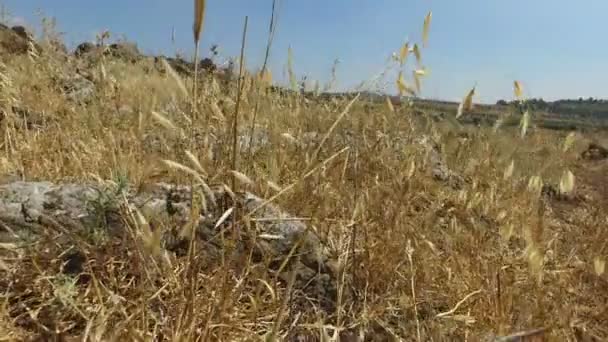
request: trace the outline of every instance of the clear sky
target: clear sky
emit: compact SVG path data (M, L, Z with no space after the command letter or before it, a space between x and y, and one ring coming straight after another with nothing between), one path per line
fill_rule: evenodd
M493 102L500 98L511 98L513 79L523 82L526 95L545 99L589 97L608 98L608 44L606 44L608 1L604 0L305 0L280 0L278 29L270 59L270 65L275 79L280 79L287 59L287 47L293 46L295 73L325 82L329 77L332 64L337 57L341 60L337 73L338 86L342 88L353 86L383 70L388 57L409 37L412 41L420 41L424 16L429 10L433 13L428 46L423 52L423 63L431 72L423 83L423 97L459 100L474 84L478 85L476 101ZM70 46L82 41L94 39L95 33L107 29L117 35L124 35L147 53L173 54L177 48L187 53L192 51L192 0L109 0L99 1L77 0L0 0L17 22L23 21L35 27L40 21L37 11L56 18L59 30L66 33L65 41ZM209 45L217 42L225 55L238 56L244 16L249 15L249 30L247 44L247 67L260 67L263 58L272 0L207 0L208 8L202 40L202 53L207 56ZM176 28L176 47L171 44L172 26Z

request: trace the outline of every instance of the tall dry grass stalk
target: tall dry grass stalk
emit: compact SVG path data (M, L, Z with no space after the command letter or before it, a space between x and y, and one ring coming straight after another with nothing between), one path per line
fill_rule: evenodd
M241 49L240 54L239 77L237 81L237 97L234 114L233 120L232 149L232 170L236 172L238 169L238 142L238 135L239 113L240 108L242 99L242 94L244 83L244 59L246 39L247 30L248 22L248 15L245 18L242 36ZM232 180L232 190L237 192L237 179L235 175L233 175Z
M185 306L179 321L186 338L192 338L195 330L194 327L197 308L194 305L198 283L197 268L195 264L196 238L196 230L198 207L195 202L195 190L194 192L195 177L191 177L190 186L191 190L190 195L191 218L188 224L189 232L188 257L187 272L184 273L185 281L185 293L186 299ZM198 118L198 82L199 50L201 34L203 28L206 0L194 0L194 10L193 33L194 45L195 49L194 54L194 73L192 89L190 144L190 150L193 150L194 140L195 124Z
M270 55L271 47L274 39L278 17L277 7L279 2L278 0L273 0L272 3L271 14L269 26L268 38L265 51L264 59L260 73L259 82L256 87L255 103L251 123L249 142L247 155L249 159L249 165L251 165L253 146L255 131L255 126L256 124L260 101L260 90L267 85L271 86L272 79L268 77L270 74L267 68L268 60Z
M198 115L197 107L198 103L198 78L199 60L200 41L201 33L203 28L205 15L206 5L206 0L194 0L194 12L193 35L195 47L194 56L194 80L192 94L193 92L193 104L194 116Z

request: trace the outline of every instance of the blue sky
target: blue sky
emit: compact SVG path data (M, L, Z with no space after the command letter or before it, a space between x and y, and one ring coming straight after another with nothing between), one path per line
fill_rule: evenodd
M473 85L477 85L477 101L493 102L501 98L511 98L513 79L523 82L526 95L545 99L589 97L608 98L608 46L604 43L608 25L604 19L608 9L608 0L512 0L508 1L467 0L280 0L278 29L269 62L275 79L281 79L287 57L288 46L293 46L295 73L324 82L328 79L333 61L338 57L341 62L337 70L338 87L351 87L383 70L388 57L407 39L420 42L424 15L431 10L433 14L428 47L423 50L423 63L431 72L423 83L423 97L459 100ZM192 51L192 16L193 5L191 0L113 0L97 1L75 0L0 0L15 19L36 26L40 21L37 11L56 18L59 30L66 33L65 39L69 46L82 41L94 39L95 33L105 29L136 42L145 53L173 54L177 48L187 53ZM271 0L209 0L201 50L205 56L211 43L218 43L226 56L238 56L244 17L248 14L247 67L259 67L263 59L270 15ZM172 26L176 33L176 47L171 42ZM390 91L396 90L390 78Z

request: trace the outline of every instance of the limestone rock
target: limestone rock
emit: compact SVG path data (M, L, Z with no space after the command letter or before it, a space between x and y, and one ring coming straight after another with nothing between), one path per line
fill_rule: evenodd
M84 42L80 44L79 44L74 51L74 55L77 57L82 57L92 52L96 49L96 47L93 43L89 42Z
M118 42L109 45L105 51L106 54L115 58L120 59L131 62L136 62L140 60L142 56L136 44L127 42Z
M87 103L94 96L96 88L94 83L88 79L80 75L76 74L65 79L63 89L65 93L67 98L71 101L77 103Z
M159 222L169 223L169 229L163 234L161 246L179 256L186 254L179 250L188 245L187 238L180 237L178 233L191 216L189 202L191 189L187 186L176 186L165 183L152 184L143 191L90 184L84 184L16 181L0 185L0 219L4 222L26 222L14 225L11 230L19 236L36 236L37 232L27 232L27 222L42 225L42 219L50 217L61 223L64 217L76 223L64 229L106 229L109 236L123 239L125 228L119 213L128 208L132 210L136 209L154 226ZM295 272L297 289L304 291L310 296L319 299L325 308L332 308L336 293L335 279L335 268L330 260L329 254L315 234L301 221L295 219L276 205L271 204L263 205L265 200L249 192L233 194L222 186L204 192L208 210L198 212L197 238L203 241L201 253L212 257L204 259L211 263L220 256L222 247L216 237L221 229L225 229L232 220L231 215L222 225L217 222L234 204L241 214L252 213L253 222L249 225L240 225L236 228L238 232L235 246L236 260L252 246L257 262L270 261L270 271L274 273L293 249L297 257L291 258L287 268L277 275L282 279L286 279Z
M421 144L428 154L428 160L430 171L433 177L434 178L439 181L445 182L455 189L461 189L465 182L465 179L460 175L449 168L442 155L441 150L438 144L433 142L429 137L425 136L418 140L418 143Z

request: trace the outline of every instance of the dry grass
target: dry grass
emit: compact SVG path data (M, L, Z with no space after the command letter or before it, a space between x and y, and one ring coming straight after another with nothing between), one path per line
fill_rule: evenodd
M160 180L188 184L192 177L162 160L188 165L209 184L229 183L233 176L250 190L271 199L298 217L305 217L340 262L343 271L337 310L327 313L315 305L290 301L293 281L280 282L262 266L228 258L220 265L205 265L204 253L172 258L171 264L155 263L150 252L133 239L100 239L94 244L84 244L92 237L76 235L76 243L61 243L57 232L25 249L3 244L0 287L4 296L0 313L0 336L8 340L225 340L295 339L296 335L328 340L338 330L342 341L354 341L360 334L370 340L481 341L490 334L503 335L517 331L544 327L546 341L582 340L579 336L608 340L608 278L604 271L606 257L608 192L603 183L608 167L603 161L592 164L577 159L587 141L605 138L580 135L576 138L528 125L524 136L519 129L503 129L459 127L449 120L437 123L418 119L411 107L366 103L356 98L330 101L258 91L251 75L244 74L239 114L244 133L254 124L269 135L270 144L259 144L235 171L231 155L237 90L208 75L198 79L197 120L190 120L191 101L184 89L194 81L158 71L150 59L132 63L106 57L88 66L98 87L89 104L70 103L56 83L84 62L56 52L36 56L8 56L3 61L0 96L1 106L16 105L38 113L46 120L41 129L22 129L14 112L2 121L3 142L0 174L19 174L29 180L71 181L126 180L138 188ZM459 190L433 179L428 171L426 152L412 142L424 134L438 141L450 167L469 181ZM528 185L534 175L557 186L568 169L574 178L574 195L564 199L541 196L540 189ZM67 245L82 251L88 261L80 278L65 276L61 271ZM289 144L311 130L324 136L321 143L308 149L295 148ZM400 75L400 90L414 93ZM465 111L472 106L472 90L463 105ZM401 54L421 53L418 46ZM425 44L430 13L425 20Z

